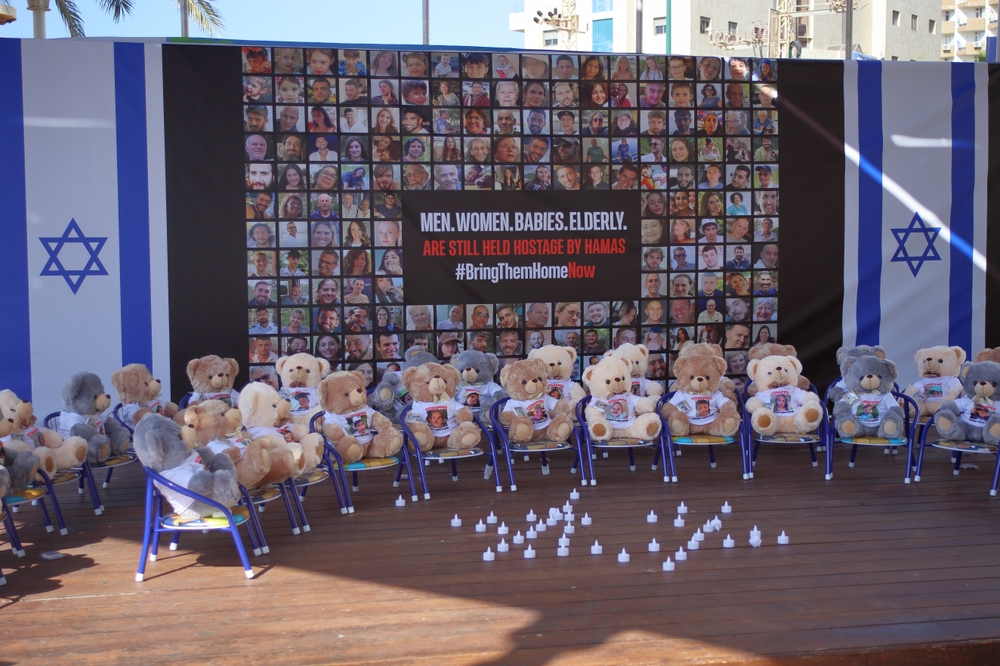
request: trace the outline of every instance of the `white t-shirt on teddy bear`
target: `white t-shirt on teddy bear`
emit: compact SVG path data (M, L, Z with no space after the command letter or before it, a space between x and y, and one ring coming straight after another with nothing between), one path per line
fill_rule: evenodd
M354 436L360 444L366 444L372 440L375 433L372 429L372 422L375 410L367 406L355 410L342 415L329 412L324 412L324 424L338 424L346 434Z
M996 414L996 404L993 400L983 399L975 400L963 395L954 401L957 407L961 410L960 417L967 424L978 427L982 427L990 417Z
M223 438L218 438L210 442L206 445L213 453L220 454L226 450L233 447L239 449L241 459L250 440L251 439L241 436L236 436L230 436Z
M160 475L182 487L187 488L192 477L199 471L206 469L197 451L192 451L189 457L177 467L162 471ZM197 501L193 498L175 491L156 481L157 487L176 512L180 513L190 508Z
M411 420L416 420L427 424L435 437L447 437L458 425L456 417L457 412L462 406L455 399L442 402L423 402L413 401L412 406L407 418ZM441 415L440 420L435 419L433 424L429 417L435 413Z
M511 398L505 404L503 412L511 412L520 416L526 416L530 418L535 430L541 430L547 427L551 422L550 410L554 409L558 401L554 398L548 395L544 395L539 398L532 399L525 401L521 401Z
M260 427L247 428L247 432L255 439L265 437L270 434L276 434L281 437L287 442L290 443L295 441L291 424L286 424L279 427L258 426Z
M467 407L474 413L479 413L484 396L490 397L498 391L503 390L501 386L491 380L481 384L470 384L466 382L459 383L456 399L460 404ZM474 394L478 396L473 400L474 404L469 404L469 399Z
M642 397L648 397L648 389L650 382L645 376L641 377L631 377L631 392L635 395Z
M134 415L141 409L148 409L157 414L163 414L163 403L158 399L154 399L144 404L140 403L131 403L123 405L119 412L121 418L125 423L132 424L134 421Z
M15 432L7 436L0 439L0 443L7 444L13 440L18 441L24 441L31 450L35 449L38 446L42 446L41 441L41 429L37 426L32 426L25 430L20 432Z
M694 394L678 390L668 402L673 405L687 417L690 424L699 426L711 424L716 418L722 406L731 401L718 390L710 394Z
M83 424L88 424L92 426L96 429L98 434L106 434L104 428L104 419L101 415L97 414L89 416L80 414L73 412L61 411L59 418L58 433L65 439L71 436L71 430L74 425Z
M233 388L227 392L213 393L206 393L192 392L190 402L195 403L210 400L219 400L227 404L230 408L238 406L239 397L240 393Z
M612 395L605 399L596 398L591 401L590 406L600 410L613 429L625 429L632 425L636 419L635 407L641 398L631 393Z
M546 394L555 399L563 399L569 401L571 394L571 389L576 382L571 379L548 379Z
M860 394L849 392L841 399L849 402L851 406L851 412L863 426L876 428L881 424L884 417L893 406L898 406L896 400L890 393L882 394Z
M762 401L766 407L777 415L786 415L793 416L803 404L808 392L797 387L789 386L784 386L776 388L758 391L754 397Z
M914 382L911 386L917 389L917 398L929 402L939 402L943 400L946 393L957 387L961 387L962 383L957 377L951 376L943 377L929 377L920 379Z
M297 388L283 388L279 393L280 397L289 401L291 405L291 413L294 415L302 415L306 414L316 407L319 403L316 387L299 387ZM301 400L300 396L307 396L307 406L303 406Z

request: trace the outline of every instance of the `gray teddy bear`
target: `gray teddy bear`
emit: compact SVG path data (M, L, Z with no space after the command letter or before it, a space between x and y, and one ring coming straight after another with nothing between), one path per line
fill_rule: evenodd
M23 488L29 486L35 476L40 464L39 456L30 451L7 451L0 445L0 451L3 463L0 467L0 498L4 497L13 488Z
M452 356L451 363L461 374L461 380L456 397L459 403L485 418L494 403L509 396L506 391L493 380L499 369L499 358L494 354L471 350L467 350Z
M984 361L977 363L964 363L958 376L963 382L964 395L960 398L944 402L936 414L934 423L943 440L981 442L992 445L1000 444L1000 418L997 413L995 400L1000 379L1000 364L990 361Z
M394 423L399 423L398 414L411 401L401 379L402 370L421 365L426 362L438 362L437 358L422 346L416 345L406 350L400 372L388 371L384 373L383 378L376 386L369 397L368 402L371 407L385 415Z
M190 450L181 436L181 426L169 418L150 412L140 420L135 429L135 450L142 464L174 482L194 492L212 499L226 507L233 507L240 500L240 491L235 468L231 458L224 454L215 454L208 446ZM160 491L182 518L191 519L210 516L218 511L214 507L161 486Z
M88 449L88 460L92 465L104 462L110 456L122 455L130 446L130 436L127 429L111 417L105 419L101 415L111 404L111 396L107 394L100 378L93 373L83 372L73 375L62 388L63 409L59 418L59 434L65 439L71 436L79 436L86 441Z
M894 382L898 376L895 364L890 360L871 355L845 359L842 367L847 391L841 395L834 407L834 424L842 438L869 437L873 436L887 439L904 437L904 413L892 394Z
M848 390L843 378L846 377L847 369L856 358L864 356L873 356L884 359L887 357L884 349L880 346L858 345L854 347L842 347L837 350L836 355L837 362L840 367L841 373L841 379L836 382L828 391L828 398L832 403L836 403L844 393Z

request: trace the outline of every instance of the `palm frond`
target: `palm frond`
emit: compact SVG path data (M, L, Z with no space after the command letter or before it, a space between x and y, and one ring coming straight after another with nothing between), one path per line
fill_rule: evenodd
M133 7L133 0L98 0L101 7L106 13L112 14L113 20L117 23L121 21L125 16L131 14Z
M187 2L189 7L189 15L191 19L203 33L210 37L217 36L224 27L221 15L215 7L212 0L174 0L179 8L181 2Z
M55 0L56 7L71 37L83 37L85 36L82 16L74 0Z

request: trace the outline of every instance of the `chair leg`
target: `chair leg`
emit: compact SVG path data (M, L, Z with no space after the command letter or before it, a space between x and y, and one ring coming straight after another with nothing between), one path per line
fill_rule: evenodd
M457 481L458 479L458 472L456 463L453 459L451 462L452 473L452 477L453 481Z
M917 456L917 462L914 477L914 482L920 482L921 480L922 467L924 454L926 441L926 436L922 436L921 439L919 449Z
M431 497L427 482L425 470L426 465L424 463L430 461L425 461L417 443L414 441L414 454L416 458L416 467L419 474L421 487L423 490L423 498L428 501ZM407 460L407 467L411 491L412 501L417 501L418 497L415 482L413 470L409 460Z
M484 478L488 479L492 475L495 481L496 492L501 493L503 489L502 483L500 477L499 461L497 453L497 448L494 443L492 437L487 437L491 462L487 464L487 469L484 473Z
M576 457L579 464L579 471L581 478L581 484L586 487L587 484L586 469L584 464L585 458L585 453L583 445L583 437L579 431L578 431L573 434L576 444Z
M853 468L855 465L856 456L858 449L858 445L856 444L852 446L851 456L849 462L849 467Z
M147 479L145 520L144 529L142 551L136 575L136 581L141 583L144 579L144 573L149 553L150 548L153 513L153 488L152 481Z
M828 434L827 438L826 453L826 471L825 480L832 480L833 474L833 463L834 437L832 434Z
M24 557L25 553L13 520L12 513L8 511L3 521L10 541L12 550L17 557Z
M304 532L308 532L312 530L309 524L295 484L294 479L288 479L285 483L287 484L288 490L292 497L292 502L298 514L302 525L301 530Z
M178 548L180 536L180 531L174 531L169 548L170 551L176 551Z
M541 470L543 475L548 475L550 470L549 471L549 466L548 462L547 457L544 451L540 455L541 461Z
M715 469L717 465L714 450L714 446L708 445L708 450L710 458L710 467Z
M288 488L285 482L283 482L277 486L280 491L292 529L293 536L301 533L295 517L292 506Z
M675 464L675 449L677 445L673 444L672 440L668 440L667 445L666 454L665 452L666 458L664 462L665 469L668 462L670 471L671 482L677 483L678 479Z
M955 459L954 469L953 470L953 474L957 476L960 470L961 460L962 455L961 452L956 452Z
M811 453L812 466L814 467L818 466L815 448L814 444L810 443L809 445L810 455Z
M654 458L652 464L652 470L657 470L661 456L661 449L663 449L664 444L663 439L665 439L661 437L661 446L656 449L654 454ZM666 465L665 470L666 472Z
M240 490L244 507L248 510L249 518L249 523L248 532L252 533L256 532L256 540L251 536L251 541L254 547L254 555L258 556L269 552L263 533L257 512L249 492L244 486L240 485Z
M105 479L103 484L103 488L108 488L114 471L113 467L108 468Z
M94 480L93 471L89 461L85 461L82 467L83 474L81 477L81 483L85 483L88 487L90 492L93 507L96 515L101 515L105 510Z
M359 483L358 476L357 472L352 472L352 490L356 493L359 489Z
M158 554L158 549L161 531L160 527L162 515L162 495L158 495L154 498L155 506L155 513L152 526L152 543L149 558L152 561L156 561Z
M587 441L586 458L589 466L590 480L590 486L596 486L596 474L593 462L595 458L595 452L591 444L589 438Z
M51 499L53 504L53 508L60 530L60 535L65 535L69 532L65 524L59 503L57 498L49 476L40 470L40 473L48 491L48 495Z
M239 556L244 568L247 579L254 577L254 573L244 548L239 530L234 518L230 517L230 530Z
M52 524L43 496L38 499L39 506L43 519L44 523L46 527L46 532L54 532L54 527Z
M498 435L501 439L503 447L503 453L506 461L506 465L508 474L509 488L511 492L516 492L517 488L513 467L514 461L510 451L508 443L502 435Z
M995 471L994 475L993 482L990 493L991 496L997 496L998 482L1000 482L1000 451L998 451L997 456L997 462L995 467Z
M630 471L635 471L635 462L633 448L628 448Z

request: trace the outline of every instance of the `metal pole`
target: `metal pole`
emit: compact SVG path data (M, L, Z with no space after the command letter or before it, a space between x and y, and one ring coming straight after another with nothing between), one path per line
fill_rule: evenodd
M672 4L671 0L666 0L665 34L666 38L666 44L665 53L670 55L672 47Z
M643 51L643 0L636 0L636 52L640 55Z
M189 0L181 0L181 38L189 38Z
M845 27L845 45L846 43L845 56L845 60L851 60L853 51L853 31L854 9L854 0L847 0L846 8Z
M46 31L45 12L50 11L50 0L28 0L28 9L33 13L33 37L37 39L46 39Z
M422 13L423 35L423 45L430 45L430 19L429 21L430 0L422 0Z

